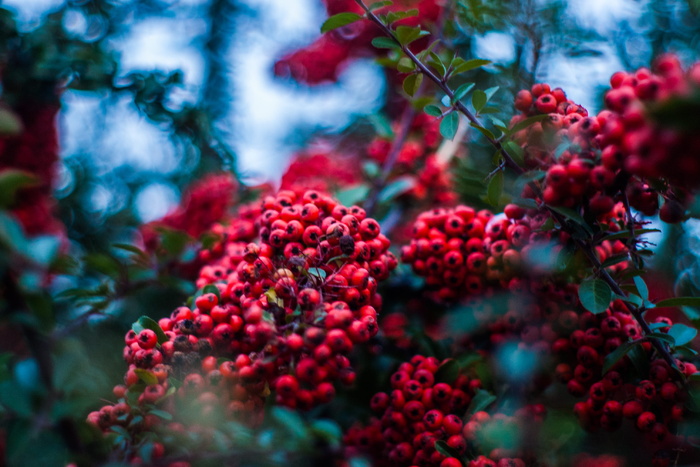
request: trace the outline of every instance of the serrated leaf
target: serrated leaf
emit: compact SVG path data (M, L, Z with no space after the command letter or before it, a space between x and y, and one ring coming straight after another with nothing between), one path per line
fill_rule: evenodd
M493 206L498 206L500 201L504 186L504 175L502 171L499 171L492 177L488 184L487 189L487 202Z
M602 374L606 374L612 368L636 345L639 343L636 341L634 342L627 342L623 343L616 349L612 352L608 354L605 358L603 363Z
M477 412L485 410L487 407L497 400L496 396L483 389L479 389L473 398L471 402L467 411L467 414L473 414Z
M440 132L443 137L450 140L454 139L459 125L459 117L458 113L453 111L444 117L443 118L440 124Z
M481 90L477 89L472 94L472 105L477 113L486 105L487 101L487 96L485 92Z
M683 306L700 307L700 297L675 297L666 299L656 302L656 307L676 307Z
M608 308L613 297L612 291L607 283L599 279L585 280L580 284L578 292L579 298L583 306L589 311L595 314L603 313Z
M134 371L143 382L147 385L153 385L158 384L158 379L155 374L147 370L140 368L136 368Z
M386 37L377 37L372 39L371 43L375 48L386 49L400 48L399 44L396 43L393 39Z
M472 59L465 61L461 59L455 59L457 64L453 66L452 76L459 74L490 64L491 62L490 60L478 59Z
M418 90L423 80L423 74L417 73L418 74L413 74L406 77L403 82L402 86L404 90L409 96L413 97Z
M435 381L441 383L453 384L459 376L460 368L459 364L456 360L452 359L447 359L439 366L435 374Z
M167 336L158 323L149 317L145 316L141 316L135 324L131 327L137 333L144 329L149 329L155 332L157 336L159 345L169 340Z
M434 444L436 451L449 458L455 458L459 459L461 456L459 452L455 449L450 446L443 440L436 440Z
M321 33L325 33L330 31L353 23L361 19L363 17L355 13L348 12L344 12L332 16L323 23L321 27Z
M674 337L676 345L681 346L685 345L689 343L697 336L698 330L694 328L681 323L677 323L672 326L668 332L668 335Z
M438 117L442 116L442 111L438 106L434 105L428 105L423 109L425 113L431 116Z
M466 83L457 88L457 89L454 93L452 100L451 100L453 104L462 99L474 88L475 84L476 83Z

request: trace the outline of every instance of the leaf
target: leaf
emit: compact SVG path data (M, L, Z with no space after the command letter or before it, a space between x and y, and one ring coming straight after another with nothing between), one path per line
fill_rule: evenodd
M386 37L375 37L371 42L374 47L382 49L383 48L387 49L400 48L399 44L396 43L393 39Z
M508 141L503 144L504 148L507 152L510 157L515 161L517 165L522 167L524 164L524 153L523 149L519 145L512 141Z
M649 293L648 288L646 284L641 276L634 276L633 279L638 292L639 292L640 297L645 301L647 301L649 297Z
M446 73L446 68L442 60L438 55L431 51L428 55L430 56L430 60L428 60L428 65L432 67L439 75L440 77L444 77Z
M172 420L173 417L172 414L166 411L157 409L153 409L149 411L149 413L158 417L165 420Z
M636 345L640 342L635 341L633 342L627 342L623 343L616 349L605 357L602 370L602 374L606 374L612 368Z
M38 181L37 177L30 173L21 170L11 169L7 169L0 171L0 207L5 208L12 206L15 202L16 194L20 189L36 185Z
M474 87L476 83L466 83L457 88L451 100L452 104L453 104L465 97L467 93L471 91Z
M342 27L360 20L363 17L355 13L348 12L344 12L332 16L323 23L321 27L321 33L325 33L338 28Z
M465 61L459 58L454 61L459 64L453 66L452 75L456 75L490 64L491 62L490 60L478 59L472 59Z
M668 335L674 337L676 346L681 346L685 345L689 343L697 336L698 330L681 323L677 323L672 326L668 332Z
M363 173L370 179L374 179L378 177L381 173L381 169L377 163L373 161L365 161L362 165ZM346 206L349 206L357 203L352 203L350 204L342 202L340 203ZM338 198L340 194L336 193L336 198Z
M325 280L327 273L324 269L318 268L309 268L308 270L308 274L319 278L322 280Z
M580 284L578 293L580 301L585 308L595 314L603 313L608 308L613 297L612 291L607 283L599 279L585 280Z
M147 370L140 368L136 368L134 371L139 377L146 385L153 385L158 384L158 379L155 374Z
M378 195L378 202L383 203L392 200L401 195L411 190L415 186L416 182L415 178L411 176L403 176L388 184Z
M366 184L363 184L345 189L336 193L335 196L339 203L345 206L350 206L358 204L366 199L370 191L370 186Z
M424 109L425 113L431 116L438 117L442 116L442 110L436 105L427 105Z
M667 343L672 346L675 346L676 342L674 338L674 337L669 334L666 334L657 332L653 332L649 334L645 337L657 339Z
M453 111L444 117L440 124L440 132L443 137L449 140L454 139L459 125L459 115Z
M373 3L368 7L371 11L382 8L386 6L392 5L394 3L390 0L385 0L381 1L378 1Z
M477 113L486 105L487 101L487 96L485 92L478 89L473 92L472 97L472 104L474 108Z
M496 396L482 389L479 389L473 398L471 402L467 411L467 414L473 414L477 412L485 410L487 407L497 400Z
M547 208L574 222L583 228L587 233L591 234L592 232L589 225L587 223L579 213L571 209L562 207L548 205Z
M0 107L0 137L17 136L23 131L23 124L21 118L14 112L7 107Z
M434 444L435 449L441 454L449 458L456 458L458 459L462 457L459 452L455 449L448 445L446 441L442 440L436 440Z
M500 201L501 196L503 191L504 183L504 176L503 171L498 171L491 179L488 184L487 189L487 202L493 206L498 206Z
M509 133L513 134L518 132L527 128L533 124L544 120L549 118L549 114L544 114L540 115L536 115L525 119L519 122L511 128L510 127Z
M499 89L499 86L495 86L490 88L489 88L484 91L485 94L487 99L486 98L487 104L495 94Z
M401 45L405 46L420 38L430 34L428 31L423 31L418 27L404 26L398 26L395 31L395 34Z
M614 240L630 238L631 236L631 232L626 230L609 235L604 237L603 240L607 240L610 241ZM634 236L637 237L644 234L648 233L661 232L659 229L648 228L644 229L634 229Z
M158 339L158 343L161 344L168 341L169 339L158 323L149 317L145 316L141 316L135 324L131 327L137 333L144 329L148 329L153 330L156 334Z
M472 121L469 125L479 131L482 135L491 141L495 140L495 136L491 131L484 127L476 124Z
M402 73L410 73L414 71L415 69L415 64L411 59L407 57L402 57L397 64L397 70Z
M413 97L418 90L423 80L423 74L417 73L418 74L413 74L406 77L403 82L403 89L409 96Z
M460 366L456 360L450 358L444 361L438 368L435 374L435 381L442 383L453 384L459 375L460 370Z
M700 297L675 297L662 300L656 303L656 307L676 307L683 306L700 307Z

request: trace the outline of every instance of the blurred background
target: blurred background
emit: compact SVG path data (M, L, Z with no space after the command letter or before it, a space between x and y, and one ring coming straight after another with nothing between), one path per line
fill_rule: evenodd
M83 414L101 404L123 373L123 334L140 315L161 318L195 291L192 283L151 270L140 279L137 287L121 287L119 280L126 254L113 249L113 243L144 243L138 226L162 218L177 208L188 186L209 172L231 171L242 186L278 185L294 154L319 137L360 137L386 116L389 96L386 72L372 56L335 63L327 78L312 82L289 74L279 60L318 41L329 0L28 0L4 0L0 2L0 53L7 63L3 71L2 105L29 100L61 106L57 114L59 158L53 190L69 250L76 261L70 274L56 276L51 292L58 300L47 325L60 338L55 361L67 399L66 413ZM659 52L676 52L686 64L698 59L700 28L698 0L455 0L458 22L448 41L465 58L484 58L494 62L476 74L480 87L501 86L497 100L505 122L513 115L512 98L517 91L539 81L564 89L570 98L594 113L602 108L602 96L612 72L646 67ZM655 241L674 252L683 241L685 255L658 255L673 278L680 274L680 294L698 293L700 246L691 220L688 233L673 226ZM20 406L42 391L35 385L40 368L36 361L14 366L15 379L0 382L0 404ZM178 260L192 253L177 236L168 239ZM19 464L32 465L34 453L28 445L14 453ZM65 449L54 434L41 439L47 451ZM80 288L83 301L59 301L62 293ZM28 350L6 338L3 345L17 355L30 355ZM238 187L242 201L250 193Z

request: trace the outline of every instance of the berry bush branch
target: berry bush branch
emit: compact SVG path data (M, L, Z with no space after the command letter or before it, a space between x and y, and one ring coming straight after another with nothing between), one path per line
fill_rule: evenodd
M474 127L484 128L479 119L459 100L454 99L456 93L447 85L447 78L441 78L431 71L408 47L402 43L391 28L386 24L361 0L354 0L364 10L367 18L378 26L384 34L391 38L399 46L402 51L415 65L420 72L432 81L454 102L453 107L465 116ZM578 246L582 249L600 278L609 286L614 293L622 297L628 297L614 278L607 272L598 259L590 242L573 236ZM526 172L524 168L519 165L503 145L500 139L484 134L489 143L502 155L505 165L519 175ZM656 338L649 338L660 355L672 368L676 368L675 360L664 342ZM643 316L643 308L638 307L631 303L627 302L633 316L638 322L646 336L653 333ZM573 233L565 217L560 213L546 206L544 206L566 233ZM541 191L533 182L529 184L541 199ZM624 193L624 188L620 190Z

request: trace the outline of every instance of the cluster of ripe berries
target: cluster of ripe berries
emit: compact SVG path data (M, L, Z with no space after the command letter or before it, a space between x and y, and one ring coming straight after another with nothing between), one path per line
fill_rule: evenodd
M435 358L416 355L408 362L402 363L390 379L393 390L389 393L380 392L374 395L370 404L375 416L366 426L355 425L345 434L344 441L348 455L362 454L371 456L374 465L379 467L391 465L425 467L503 467L510 466L525 467L525 461L514 456L514 452L503 447L499 440L484 436L486 425L492 425L492 433L501 430L502 426L521 426L526 421L541 420L544 415L544 406L526 407L512 417L500 414L492 417L485 412L477 412L463 422L462 418L473 399L481 389L481 380L462 374L449 376L442 369L455 363L449 360L440 361ZM488 448L489 456L481 456L469 462L462 462L466 453ZM447 450L436 447L436 443L443 443Z
M158 334L150 329L127 333L124 357L129 365L124 385L118 388L118 404L90 414L88 419L107 432L115 424L128 426L129 419L113 408L126 405L131 413L147 414L153 406L176 413L185 400L197 406L199 415L241 419L255 425L261 421L263 404L273 390L276 404L305 410L330 401L335 395L334 383L353 384L355 375L348 357L354 345L366 342L377 333L377 309L382 305L376 284L386 278L398 262L388 250L389 242L374 219L368 218L362 208L342 206L329 197L310 190L300 198L288 190L264 198L258 222L261 240L253 244L240 240L251 233L244 223L231 229L219 227L220 240L204 256L210 262L201 269L197 285L205 288L190 307L179 307L170 316L157 322L168 340L158 342ZM151 416L150 423L158 422Z
M402 261L411 265L415 273L426 278L426 285L435 291L434 296L441 301L450 301L467 296L478 296L495 289L513 289L509 282L528 276L551 272L551 263L543 264L541 246L556 239L556 245L547 248L551 253L559 251L569 238L567 234L544 229L549 215L533 210L527 210L515 205L506 206L504 214L495 216L490 210L477 211L469 206L460 205L454 208L438 208L420 214L414 224L410 244L401 248ZM595 248L600 260L604 261L609 257L623 252L626 246L621 242L603 241ZM615 231L620 228L617 219L625 212L615 205L609 214L608 225ZM626 263L618 263L614 268L624 268Z
M691 191L697 188L700 166L696 156L700 143L694 128L660 123L653 113L664 106L682 106L700 86L700 63L684 71L676 55L664 55L655 62L654 71L644 68L632 73L618 72L611 77L611 89L605 96L606 109L595 116L589 116L587 111L566 98L565 92L558 88L553 90L546 84L534 84L530 90L521 90L515 97L515 107L522 113L511 120L512 127L529 117L547 115L545 119L515 133L514 140L524 148L526 167L547 171L541 184L543 201L550 205L574 208L582 207L596 217L610 211L619 192L624 189L632 206L647 215L659 214L666 223L683 221L686 205L691 201ZM652 189L646 179L663 179L674 185L660 192ZM534 198L538 193L528 186L523 195ZM659 193L666 199L659 211Z
M340 154L328 148L318 148L296 154L281 179L281 189L294 191L298 196L302 196L306 191L311 190L330 193L338 191L361 182L362 178L357 161L351 156ZM309 170L310 166L314 170Z
M384 55L383 51L372 46L371 42L378 34L377 27L368 20L361 20L344 27L328 32L309 45L284 56L274 64L274 74L282 77L291 76L294 80L309 85L315 85L336 81L341 71L354 60L363 57ZM414 26L421 24L434 23L440 16L442 9L441 2L434 0L407 0L375 10L375 14L385 14L391 11L404 11L416 8L419 14L396 22L397 25ZM364 11L354 0L324 0L328 16L349 12L363 15Z

